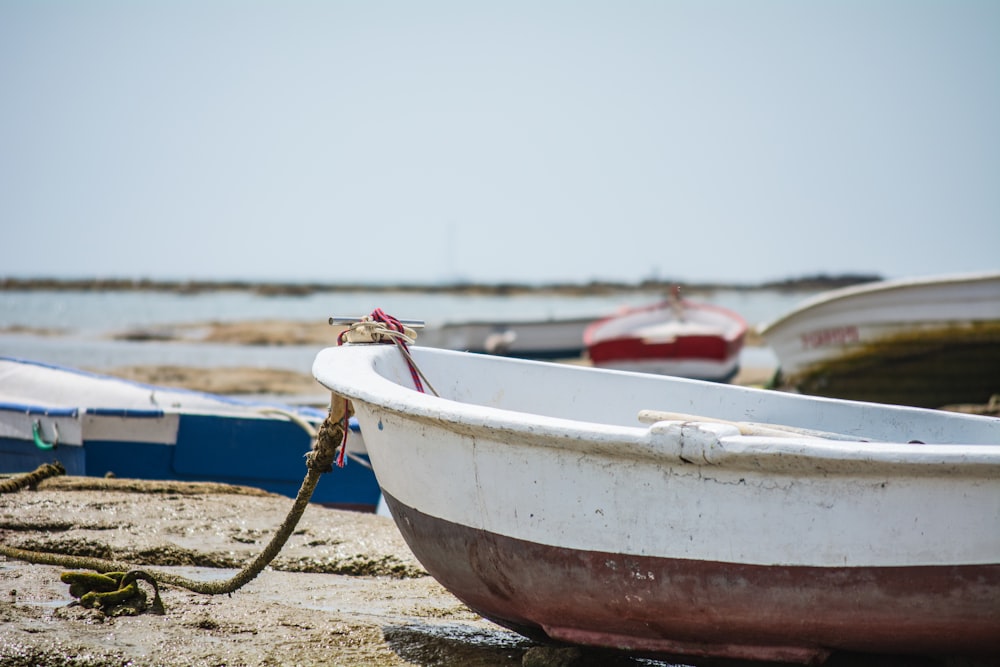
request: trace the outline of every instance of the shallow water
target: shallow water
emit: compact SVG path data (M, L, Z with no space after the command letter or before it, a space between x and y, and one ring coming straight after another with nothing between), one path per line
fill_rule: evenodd
M94 336L38 336L26 334L0 334L0 355L66 366L100 369L137 365L173 365L203 367L236 366L289 369L308 372L320 346L244 346L238 345L172 341L117 341Z
M262 296L251 292L223 291L189 295L163 292L80 292L0 290L0 329L19 326L65 330L90 334L176 323L273 319L311 321L326 321L329 316L355 317L367 314L377 307L398 318L423 320L429 323L483 319L533 319L604 316L622 307L654 303L663 297L660 293L636 291L600 296L570 296L535 294L513 296L376 292L317 293L305 296ZM690 298L728 308L742 315L751 326L776 318L816 292L811 291L743 290L717 290L712 292L687 294Z
M70 336L39 336L0 333L0 355L32 360L63 366L102 369L140 365L175 365L207 368L218 367L250 367L287 369L308 373L321 346L313 345L287 346L248 346L192 342L120 341L92 337ZM777 361L772 349L765 347L745 347L740 354L742 367L773 369Z
M262 296L247 292L213 292L191 295L173 293L0 291L0 354L61 365L102 369L138 365L176 365L201 367L240 366L290 369L308 373L320 345L254 346L177 341L111 340L110 333L148 329L167 325L217 321L275 320L324 322L331 316L361 316L378 306L397 317L435 322L483 319L537 319L587 316L597 318L624 307L655 302L661 295L641 292L603 296L574 297L546 295L500 296L356 292L316 294L305 296ZM691 298L717 304L741 314L751 326L776 318L813 293L764 290L721 290L704 294L691 294ZM768 348L745 348L743 367L772 368L777 360ZM16 328L59 331L61 335L15 332ZM335 344L333 329L329 344Z

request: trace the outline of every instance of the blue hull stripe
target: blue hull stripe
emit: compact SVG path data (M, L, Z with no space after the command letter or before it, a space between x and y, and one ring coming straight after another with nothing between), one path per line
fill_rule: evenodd
M19 414L34 415L54 417L77 417L79 413L79 408L60 408L23 404L0 402L0 411L14 412Z
M165 415L164 410L154 409L145 410L139 409L105 408L87 408L85 412L91 415L136 418L144 419L145 418L159 418Z

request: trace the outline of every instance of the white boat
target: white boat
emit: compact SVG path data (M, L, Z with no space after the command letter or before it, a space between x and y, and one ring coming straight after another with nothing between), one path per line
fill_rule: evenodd
M583 331L596 317L576 317L529 320L480 320L447 322L428 326L420 332L420 344L426 346L477 353L530 359L553 360L579 358L584 350Z
M426 570L478 614L535 639L629 651L644 656L733 658L817 664L836 652L937 655L1000 654L1000 419L905 407L859 403L662 376L411 347L412 362L432 394L414 390L413 371L400 351L389 345L349 344L319 352L312 373L324 386L352 400L375 472L397 526Z
M596 367L652 373L727 383L738 373L747 326L745 320L735 312L713 305L681 298L676 291L671 298L648 306L632 308L592 323L585 329L583 338L589 359Z
M121 477L219 482L252 486L294 498L306 473L304 455L311 450L312 433L324 420L328 410L279 403L247 400L188 390L150 385L65 367L0 356L0 473L29 472L41 464L58 460L70 475ZM319 479L311 501L344 509L375 511L380 493L371 469L356 462ZM349 433L346 453L367 464L365 446L356 427Z
M780 374L775 385L808 394L929 407L960 403L986 403L993 394L1000 393L1000 272L981 273L884 281L829 291L815 297L761 329L761 335L778 356Z

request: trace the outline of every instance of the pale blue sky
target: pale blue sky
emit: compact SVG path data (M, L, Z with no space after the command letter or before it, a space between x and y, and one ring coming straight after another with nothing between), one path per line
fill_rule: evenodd
M892 277L1000 268L1000 1L953 1L459 1L30 1L0 0L0 276L98 276L167 278L430 282L454 279L527 282L661 279L755 282L822 272L875 272Z

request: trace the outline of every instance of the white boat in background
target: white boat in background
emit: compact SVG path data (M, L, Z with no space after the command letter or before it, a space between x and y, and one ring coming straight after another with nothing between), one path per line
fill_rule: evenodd
M676 290L669 299L649 306L632 308L590 324L584 331L583 340L590 360L595 367L652 373L727 383L737 374L747 329L746 321L735 312L717 306L681 298Z
M779 375L775 385L808 394L928 407L960 403L986 403L993 394L1000 393L1000 272L983 273L883 281L829 291L810 299L791 312L762 328L760 333L779 359Z
M424 346L485 354L544 360L552 360L578 358L583 354L583 330L596 318L590 317L512 320L449 322L428 326L419 332L419 344Z
M662 376L410 347L412 365L393 345L349 344L319 352L312 371L321 384L352 401L383 495L404 538L427 571L478 614L535 639L614 649L670 659L726 658L818 664L838 651L888 654L1000 656L1000 419L905 407L852 402ZM432 393L414 390L415 367Z
M41 464L59 461L69 474L188 481L209 481L251 486L295 498L306 472L304 457L312 447L312 432L324 422L328 410L268 401L243 400L190 390L150 385L86 371L0 356L0 473L29 472ZM320 478L311 501L343 509L375 511L380 492L371 469L357 463ZM355 423L348 436L347 453L367 464L363 441Z

